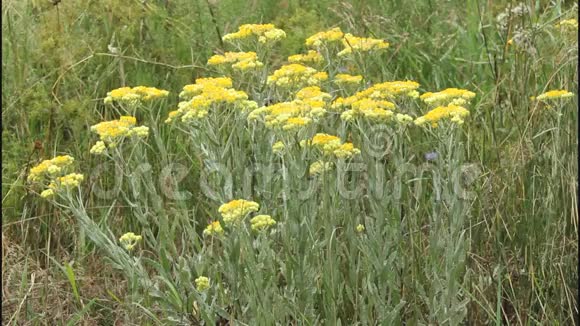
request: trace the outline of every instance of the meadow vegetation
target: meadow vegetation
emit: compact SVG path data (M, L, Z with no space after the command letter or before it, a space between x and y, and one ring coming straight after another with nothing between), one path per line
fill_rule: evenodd
M578 40L577 3L570 1L329 1L134 0L70 1L12 0L2 2L2 291L2 322L7 324L160 325L463 325L577 325L578 280L577 139Z

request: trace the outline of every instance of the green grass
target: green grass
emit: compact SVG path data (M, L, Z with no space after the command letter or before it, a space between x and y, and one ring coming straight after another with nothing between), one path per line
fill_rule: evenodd
M569 1L527 1L531 14L512 19L506 32L496 27L496 16L510 6L510 1L295 1L129 1L63 1L55 5L47 1L3 1L2 172L3 321L13 324L114 324L168 324L184 318L193 324L225 318L248 324L373 324L562 324L577 324L577 133L577 96L556 109L562 116L551 115L530 98L550 89L577 90L577 31L565 36L552 26L561 19L576 18L577 3ZM217 75L204 64L210 56L224 47L218 36L234 31L243 23L272 22L288 34L268 59L276 68L291 54L305 51L304 39L318 31L337 26L352 34L386 39L391 45L385 54L368 62L366 77L373 82L410 79L421 83L420 93L452 87L465 88L477 93L470 116L450 149L427 132L413 131L397 142L395 161L365 161L369 180L380 180L379 166L384 166L386 200L340 200L332 178L315 199L287 203L278 196L282 175L264 170L253 176L251 190L242 187L244 168L274 162L265 130L247 128L244 121L229 125L225 115L215 119L232 129L216 131L223 144L233 142L222 162L233 174L232 197L255 199L280 222L272 237L257 237L241 232L230 240L209 245L199 235L228 196L225 190L218 201L207 196L200 184L209 170L199 145L210 136L190 136L161 123L177 105L179 89L196 78ZM114 164L88 154L96 139L88 127L119 116L102 102L108 91L126 85L150 85L171 91L170 97L159 105L159 134L149 139L151 146L135 153L127 162L121 194L105 198L95 195L95 187L111 189L115 182ZM61 154L75 156L77 169L87 177L81 186L88 219L41 199L26 182L27 171L39 161ZM431 187L431 174L397 170L398 165L423 166L423 153L437 149L442 157L449 152L449 165L436 168L447 182L462 164L471 164L476 173L465 181L470 197L439 202ZM106 243L129 231L144 233L138 276L128 273L127 254ZM166 162L175 162L184 170L178 189L189 194L185 202L147 191L147 185L160 186ZM206 293L195 292L193 280L200 275L209 276L216 286ZM519 25L531 47L505 45L515 34ZM366 177L360 173L351 173L349 190ZM404 183L397 203L391 185ZM308 185L290 175L294 189ZM363 236L353 231L358 222L366 225ZM151 171L135 169L142 162L151 163ZM153 121L145 115L137 114L139 124ZM129 180L137 180L142 190L138 195ZM420 178L423 190L418 196L413 189ZM320 127L337 134L331 122ZM156 288L146 286L143 279L159 284ZM425 109L411 105L405 109L421 112ZM443 190L453 191L453 184L443 183ZM212 187L221 181L209 178Z

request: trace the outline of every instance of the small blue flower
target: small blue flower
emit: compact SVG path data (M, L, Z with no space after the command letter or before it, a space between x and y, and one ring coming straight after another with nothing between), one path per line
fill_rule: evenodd
M425 154L425 159L428 161L432 161L437 159L438 155L438 153L434 151L430 152L429 152Z

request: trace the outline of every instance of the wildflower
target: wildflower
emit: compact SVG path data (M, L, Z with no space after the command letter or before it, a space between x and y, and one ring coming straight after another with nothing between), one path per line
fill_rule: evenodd
M209 77L207 78L199 78L195 80L195 84L190 84L183 87L183 91L179 95L180 98L190 98L203 92L204 88L208 87L221 88L231 88L233 85L232 79L228 77L217 77L213 78Z
M306 39L306 45L310 47L319 47L324 44L339 41L344 37L344 34L339 27L338 27L325 31L319 32L313 35Z
M215 55L210 58L207 63L209 65L215 65L232 64L231 67L235 69L242 70L246 70L264 66L263 63L257 60L257 56L256 52L227 52L223 55Z
M288 131L297 129L305 126L311 123L312 119L305 117L296 117L292 118L289 118L286 122L282 129Z
M257 37L260 43L266 43L271 42L278 41L286 37L286 35L284 31L280 29L276 29L273 24L246 24L239 26L239 27L237 32L231 33L224 35L222 39L229 42L236 40L246 39L252 37Z
M342 41L345 48L336 55L341 56L350 54L354 51L366 52L376 50L384 49L389 47L389 43L381 39L365 38L353 36L351 33L346 33Z
M268 85L275 85L279 87L288 88L293 86L300 87L306 85L315 85L327 79L328 75L323 72L319 72L315 69L301 64L293 63L291 64L282 66L281 68L275 71L272 75L268 76L267 81Z
M310 50L305 54L300 54L292 55L288 57L288 61L291 63L303 63L307 64L312 63L319 63L323 61L323 57L316 51Z
M439 154L435 151L431 151L433 152L424 153L426 154L424 156L427 161L432 161L437 159L438 155Z
M552 90L538 95L535 99L539 101L551 100L562 99L572 97L575 95L573 93L565 90Z
M196 289L200 292L202 292L210 288L210 279L204 276L201 276L195 279Z
M468 103L476 94L470 91L462 89L453 88L449 88L442 91L433 93L434 92L428 92L421 95L420 98L422 100L426 103L432 105L449 105L447 104L462 105Z
M311 146L320 150L323 155L330 156L337 158L345 159L350 158L356 155L360 154L360 150L354 147L352 143L343 143L339 137L321 133L317 133L312 139L308 140L301 141L300 144L302 147Z
M563 20L557 23L555 26L558 27L571 30L576 30L579 28L578 21L575 19L566 19L568 20Z
M308 99L317 100L323 100L330 99L331 97L330 93L322 92L319 86L310 86L300 89L296 94L296 98L302 100Z
M331 170L333 166L331 162L317 161L313 163L312 163L309 168L309 175L313 176L316 175L322 174L323 172Z
M362 98L351 103L352 109L346 111L341 114L341 118L345 121L349 121L358 116L366 118L373 121L385 121L390 119L394 114L392 109L396 108L394 104L388 101L382 100L376 100L368 98Z
M439 121L443 119L450 118L453 123L462 124L465 117L469 115L469 111L463 107L451 104L447 106L440 106L434 109L433 109L423 116L420 117L415 120L415 125L422 125L426 123L431 123L431 126L436 127Z
M255 202L251 201L247 201L242 199L234 200L220 206L218 212L222 215L223 219L226 224L236 223L243 219L245 216L251 212L255 212L259 210L259 204Z
M365 227L361 224L358 224L356 227L356 231L359 233L361 233L365 231Z
M258 231L266 229L276 224L276 221L269 215L257 215L250 220L252 230Z
M132 136L134 135L138 137L144 138L148 136L149 132L149 128L145 126L140 126L132 128L127 132L127 136Z
M412 116L406 114L402 114L398 113L397 115L396 113L396 120L401 124L405 125L410 123L413 122L413 117L410 117Z
M57 179L60 185L60 186L67 187L78 187L80 183L84 180L84 176L81 174L76 173L73 173L66 175Z
M173 119L179 115L179 112L176 110L172 111L171 110L168 114L168 118L165 121L165 123L170 123L174 121Z
M135 247L138 242L142 240L142 236L138 235L136 235L132 232L128 232L123 235L119 238L119 240L121 244L126 250L130 251Z
M28 176L28 181L37 181L43 176L47 174L53 175L59 173L63 167L70 166L74 161L74 157L67 155L62 156L57 156L52 159L42 161L41 163L30 169L30 172Z
M364 78L360 75L338 74L337 74L334 79L334 83L339 84L360 84Z
M45 189L47 190L42 191L40 195L43 198L50 198L50 197L54 196L54 190L52 189Z
M130 131L135 127L136 123L136 118L131 116L122 116L119 120L115 120L102 122L95 125L91 126L91 130L99 135L100 140L104 142L109 144L109 148L113 146L124 137L129 136L134 132ZM138 127L139 134L140 132L142 135L147 127Z
M205 236L220 235L224 233L224 231L219 221L213 221L207 226L203 232L204 237Z
M338 158L347 159L352 157L361 153L359 149L355 148L353 144L351 143L345 143L338 147L335 151L334 149L333 154Z
M284 153L285 147L284 143L282 141L278 141L272 145L272 152L275 154L280 155Z
M196 83L184 86L183 90L179 95L186 100L179 103L177 111L172 111L166 122L172 122L175 118L180 117L182 122L191 122L206 117L211 108L224 104L229 104L246 111L257 107L257 103L248 100L248 96L245 92L236 90L232 88L232 80L227 77L220 77L216 78L204 78L196 79Z
M101 154L106 150L106 146L104 142L102 141L97 141L92 147L90 150L90 153L93 154Z
M107 96L104 101L106 105L115 101L123 102L131 104L135 104L142 101L147 101L155 99L167 97L169 93L168 91L155 88L155 87L138 86L133 88L129 87L124 87L113 90L107 93Z
M326 102L313 99L305 99L303 100L294 100L290 102L283 102L274 104L267 107L263 107L253 110L248 116L248 121L253 121L263 117L266 128L276 128L280 126L283 127L288 124L289 119L294 118L286 128L291 128L303 126L324 115L326 111L324 108Z

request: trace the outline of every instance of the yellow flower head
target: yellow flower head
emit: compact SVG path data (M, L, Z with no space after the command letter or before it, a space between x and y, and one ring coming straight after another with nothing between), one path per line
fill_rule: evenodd
M271 42L278 41L286 37L285 31L275 28L274 24L244 24L239 27L237 32L227 34L223 36L223 40L226 41L233 42L231 41L246 39L252 37L256 37L260 43L267 43Z
M67 155L57 156L52 159L43 161L39 164L31 168L28 177L28 181L39 181L43 176L48 175L54 175L58 173L65 167L71 165L74 161L74 157Z
M361 153L359 149L355 148L353 144L351 143L345 143L333 151L333 154L338 158L347 159L351 158L356 155L358 155Z
M142 240L142 236L138 235L136 235L132 232L129 232L122 235L119 240L121 244L126 250L130 251L135 247L138 242Z
M315 161L317 162L312 163L309 168L309 174L312 176L322 174L323 172L331 170L333 166L331 162L319 161Z
M534 98L539 101L553 100L569 98L574 96L575 95L571 92L564 90L552 90L541 94Z
M322 100L326 100L331 98L331 94L324 92L322 92L319 86L311 86L303 88L296 93L296 99L305 100L305 99Z
M339 27L338 27L325 31L319 32L307 38L305 43L309 47L319 47L326 43L330 43L342 40L344 36L344 34Z
M428 92L421 95L420 98L422 100L426 103L435 106L452 104L459 105L463 105L469 103L470 100L474 98L476 94L470 91L462 89L453 88L449 88L442 91L433 93L434 92Z
M453 122L458 124L462 124L465 117L469 116L469 111L463 107L451 104L447 106L440 106L433 109L423 116L420 117L415 120L415 125L422 125L426 123L430 123L434 127L438 126L438 122L444 119L449 119Z
M254 52L227 52L223 55L215 55L211 57L208 61L208 65L215 65L232 64L231 67L238 70L246 70L261 67L263 66L263 63L257 60L257 54ZM230 88L231 86L225 86Z
M558 27L565 29L572 30L578 30L579 27L578 22L576 19L566 19L568 20L563 20L556 24L555 26Z
M310 50L305 54L300 54L292 55L288 57L288 61L291 63L295 63L314 64L321 63L323 60L323 56L316 51Z
M213 221L207 226L203 232L204 237L205 236L221 235L225 232L224 231L219 221Z
M366 38L353 36L351 33L346 33L342 41L345 48L336 55L341 56L350 54L354 51L363 52L367 52L376 50L385 49L389 47L389 43L381 39Z
M233 200L227 203L220 206L218 212L222 215L223 219L226 224L236 223L242 220L245 216L251 212L255 212L259 210L259 204L255 202L241 199Z
M336 84L360 84L364 78L360 75L338 74L337 74L335 77L334 82Z
M362 224L358 224L356 227L356 231L359 233L360 233L364 232L365 228Z
M134 127L136 123L136 118L129 116L122 116L119 120L115 120L98 123L98 124L91 126L91 130L99 135L101 141L103 141L106 143L115 143L123 137L128 136L129 131Z
M257 231L264 230L276 224L276 221L269 215L257 215L250 220L251 228L253 230Z
M284 65L267 78L267 83L270 85L275 85L282 88L301 87L308 85L316 85L328 78L328 75L324 72L319 72L315 69L301 64L293 63L292 64Z
M201 276L195 279L196 288L199 292L203 292L210 288L210 279L204 276Z
M312 119L305 117L294 117L287 119L285 125L281 128L284 130L289 131L301 128L311 123Z
M129 87L124 87L113 90L107 93L107 97L104 99L105 103L111 103L115 101L123 102L131 104L136 104L142 101L147 101L160 98L164 98L168 96L169 92L165 90L158 89L154 87L138 86L133 88Z
M63 187L69 188L70 187L78 187L80 183L84 180L84 176L81 174L76 173L72 173L67 175L66 175L57 179L60 186Z

